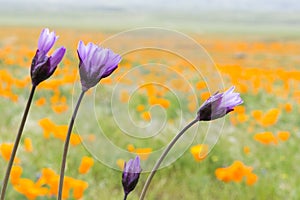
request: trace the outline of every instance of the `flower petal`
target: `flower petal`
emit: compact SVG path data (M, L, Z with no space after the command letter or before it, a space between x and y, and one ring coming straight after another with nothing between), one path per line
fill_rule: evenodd
M110 49L106 49L98 46L92 43L88 43L85 47L83 42L81 40L78 45L78 49L77 50L80 61L79 65L80 71L80 76L82 88L85 91L94 86L102 79L110 75L114 71L121 60L121 57L117 54L113 53Z
M65 55L66 49L65 47L61 47L57 49L56 50L52 55L50 58L50 62L51 68L56 67L61 61L64 55Z
M49 29L44 29L41 34L38 42L38 49L44 53L47 54L49 51L51 49L58 38L58 36L56 36L54 32L49 33Z

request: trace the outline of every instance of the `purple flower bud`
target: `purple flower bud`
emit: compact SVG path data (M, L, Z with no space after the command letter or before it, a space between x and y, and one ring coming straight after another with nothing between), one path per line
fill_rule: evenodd
M118 66L121 60L121 55L115 54L112 50L103 48L96 45L92 43L89 43L85 46L81 40L78 45L77 53L80 61L79 66L81 83L83 91L87 91L90 88L96 85L101 79L106 77L110 75Z
M243 103L243 101L240 97L240 93L234 93L233 91L235 87L234 86L230 88L230 89L223 93L216 93L204 102L197 113L198 115L197 117L199 121L208 121L220 118L224 116L228 113L234 110L234 107Z
M136 186L138 182L140 174L142 170L140 164L140 159L137 155L136 157L133 161L133 159L131 159L126 163L125 161L122 177L122 183L125 195L127 196Z
M47 54L53 46L56 41L58 37L59 36L56 36L54 32L49 33L49 29L45 28L41 33L38 43L38 48L34 57L32 61L31 68L31 75L32 83L35 87L36 86L41 82L47 79L53 74L57 67L57 66L61 61L65 53L66 49L63 47L58 48L52 55L53 56L48 57Z

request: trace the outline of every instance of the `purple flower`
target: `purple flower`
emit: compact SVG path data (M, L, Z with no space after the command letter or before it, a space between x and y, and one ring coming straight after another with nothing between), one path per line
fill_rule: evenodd
M112 50L100 47L92 43L89 43L85 46L81 40L78 45L77 53L79 57L80 63L79 62L80 75L82 90L85 91L94 86L103 78L108 76L117 68L119 63L120 63L121 59L120 55L114 53Z
M142 170L140 164L140 159L137 155L136 157L133 161L133 159L131 159L126 163L125 161L122 177L122 183L125 195L127 196L136 186L138 182L140 174Z
M230 89L223 93L216 93L204 102L197 113L198 115L197 117L199 121L208 121L223 117L224 116L228 113L234 110L234 107L243 103L243 101L240 97L240 93L234 93L233 91L235 87L234 86L230 88Z
M59 36L56 36L54 32L50 33L48 27L41 32L41 34L38 43L38 48L34 57L32 61L31 68L31 75L32 83L35 87L36 86L41 82L47 79L53 74L57 67L57 66L61 61L65 53L66 49L63 47L56 49L54 53L49 57L48 58L47 54L53 46L56 41L58 37Z

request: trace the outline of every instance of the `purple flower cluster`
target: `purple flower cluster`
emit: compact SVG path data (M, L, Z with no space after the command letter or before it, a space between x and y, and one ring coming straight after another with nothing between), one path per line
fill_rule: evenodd
M79 41L77 51L79 59L79 70L82 92L79 98L70 122L64 148L58 194L58 199L60 200L62 197L66 159L73 126L80 103L86 91L93 87L102 79L112 74L117 68L122 59L120 55L116 54L110 49L103 48L92 43L85 44L81 41ZM8 180L21 136L34 92L36 86L43 81L47 79L53 74L56 69L58 64L62 61L66 51L65 47L57 48L51 56L47 55L55 43L58 38L54 32L49 32L49 29L45 28L41 33L38 42L38 48L32 61L30 73L33 87L22 121L10 160L10 163L6 173L1 195L1 199L4 199ZM199 121L211 121L222 117L234 110L234 107L243 103L239 93L233 92L235 87L232 87L223 93L216 93L213 95L203 103L197 113L197 117L182 130L178 134L171 142L157 162L147 180L141 195L142 200L152 179L152 178L165 157L177 140L184 134L186 130ZM137 184L142 170L140 163L140 159L137 155L135 159L131 159L126 163L125 161L122 177L122 183L125 195L124 198L126 200L128 194L133 191Z
M118 66L121 60L121 55L115 54L112 50L100 47L92 43L88 43L86 46L81 40L78 45L77 51L79 60L80 77L83 91L86 91L90 88L96 85L101 79L106 77L110 75ZM32 84L36 86L43 81L49 78L54 72L64 56L66 51L66 47L61 47L55 50L51 56L46 56L55 43L58 38L54 32L49 32L49 28L45 28L41 33L38 42L38 48L34 57L32 61L31 68L31 74Z

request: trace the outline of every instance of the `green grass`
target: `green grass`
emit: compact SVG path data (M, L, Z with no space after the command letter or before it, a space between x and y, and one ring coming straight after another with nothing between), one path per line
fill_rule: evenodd
M262 199L298 199L300 192L298 188L300 171L298 165L300 158L298 154L299 150L295 128L299 123L296 112L289 114L283 113L280 117L280 122L273 127L269 128L270 132L283 129L292 131L292 138L288 141L277 146L264 146L252 140L253 134L246 133L247 124L243 124L233 127L227 121L221 137L206 159L199 163L194 161L191 154L187 151L171 165L159 171L153 180L148 194L147 199ZM46 141L42 135L42 131L37 122L40 118L49 117L62 124L67 124L70 112L57 116L50 111L48 107L38 108L33 104L25 129L23 138L28 137L32 138L34 149L34 153L25 153L21 147L18 154L22 161L22 166L24 170L22 177L26 177L33 180L37 179L41 168L48 167L58 171L60 166L59 162L63 145L62 141L52 138ZM85 180L90 184L85 193L84 199L122 199L121 172L104 165L98 161L87 175L79 175L77 171L81 157L85 155L90 155L82 145L70 148L66 175ZM244 183L224 183L216 179L214 172L218 167L227 166L237 159L242 161L247 165L254 166L254 171L260 178L254 186L248 186ZM0 99L1 112L4 117L1 121L1 142L13 141L16 130L28 92L20 90L19 95L22 100L19 104L14 104L4 98ZM246 108L253 109L262 109L267 105L271 107L276 106L281 100L261 93L255 96L249 94L243 96ZM135 191L130 195L130 199L138 199L142 186L146 179L148 173L143 173ZM13 191L10 185L7 199L25 199L21 195ZM110 131L110 139L116 142L120 133L116 131ZM242 151L244 145L250 146L252 152L246 156ZM43 95L47 96L49 92L37 90L37 97ZM195 143L201 139L201 132L199 132L194 142ZM0 158L0 165L5 169L6 163ZM87 124L92 130L95 124ZM108 129L114 129L108 122ZM98 151L103 151L100 146ZM109 155L113 152L105 152ZM42 197L38 199L50 199ZM119 144L126 144L119 141Z

